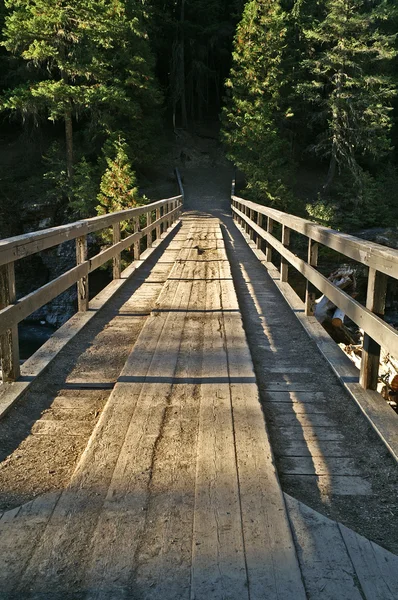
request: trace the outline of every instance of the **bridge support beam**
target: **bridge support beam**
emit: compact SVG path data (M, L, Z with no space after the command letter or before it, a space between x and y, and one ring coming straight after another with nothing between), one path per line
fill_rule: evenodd
M113 259L113 279L120 279L121 275L121 253L118 253ZM120 242L121 238L120 222L113 224L113 243L114 245Z
M307 279L306 286L305 311L306 316L312 316L314 315L316 295L316 289ZM312 266L316 267L318 263L318 243L313 240L309 237L308 244L308 264Z
M272 262L272 246L267 241L266 248L266 259L268 262ZM273 231L273 227L274 221L269 217L267 217L267 232L271 235Z
M7 330L0 338L0 349L1 363L3 382L12 382L19 378L20 374L18 333L18 326L14 325L11 329ZM12 304L16 302L16 298L15 275L14 262L0 266L0 310Z
M360 383L364 389L377 390L378 377L380 360L380 345L365 333L364 333L360 378ZM369 268L369 272L367 294L366 307L378 316L382 318L384 315L388 276L378 271L373 268Z
M77 281L78 309L79 312L85 312L88 310L89 300L89 293L88 274ZM84 236L76 238L76 254L77 266L87 261L87 236Z
M280 274L280 278L281 282L288 282L288 268L289 262L281 255ZM288 248L290 244L290 229L286 225L282 225L282 243L284 247Z

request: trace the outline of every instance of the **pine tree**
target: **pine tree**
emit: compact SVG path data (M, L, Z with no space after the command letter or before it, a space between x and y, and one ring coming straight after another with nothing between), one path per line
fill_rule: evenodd
M356 185L361 185L363 164L368 158L375 164L390 151L391 108L390 104L395 92L395 83L386 73L386 63L395 56L393 36L386 35L379 25L390 16L385 0L326 0L326 16L312 28L305 29L304 34L313 54L301 63L312 74L312 81L305 81L298 85L298 90L307 101L311 101L316 108L315 115L323 130L313 148L318 154L329 158L329 170L323 190L328 191L334 179L337 166L351 173Z
M106 143L103 151L105 160L107 167L102 176L100 186L100 192L97 197L98 203L97 210L97 214L101 215L132 208L140 205L142 201L139 196L135 175L131 168L128 153L128 146L123 138L121 137Z
M3 45L12 53L18 55L35 67L31 80L11 91L3 103L3 107L32 115L36 118L45 113L50 120L64 119L65 129L67 173L71 184L73 176L73 119L75 115L89 113L97 125L109 132L116 118L127 118L138 127L148 113L148 109L158 105L159 95L153 83L152 66L147 40L142 25L140 5L133 0L115 0L108 2L101 0L76 0L72 3L65 0L33 0L26 2L19 0L5 0L9 12L5 24Z
M98 203L96 210L98 215L103 215L118 211L125 210L145 204L145 198L140 197L136 183L136 177L130 165L129 152L129 148L124 138L120 136L112 140L108 140L103 149L104 161L106 165L106 169L103 173L100 184L100 191L96 198ZM131 221L121 221L121 231L128 233L133 233L132 225ZM109 243L111 240L111 233L105 230L99 235L102 242Z
M281 124L289 118L289 111L284 112L281 92L286 83L286 78L283 64L286 45L287 16L282 10L279 2L272 0L252 0L246 4L243 16L236 33L231 74L227 84L229 95L223 116L224 128L224 136L229 158L246 174L248 191L255 200L282 208L287 208L292 198L289 190L292 174L292 163L288 144L281 132L282 128Z

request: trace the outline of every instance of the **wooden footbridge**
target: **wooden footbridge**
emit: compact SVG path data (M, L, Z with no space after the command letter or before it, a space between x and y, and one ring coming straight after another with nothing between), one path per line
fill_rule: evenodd
M0 241L2 364L4 382L0 394L0 409L5 421L19 405L47 396L78 420L74 397L83 390L109 390L107 400L67 486L41 494L0 515L0 599L194 600L398 600L398 556L383 547L392 545L379 537L377 515L358 533L342 509L349 505L359 512L377 507L382 464L389 464L389 481L395 476L398 451L398 417L374 390L380 346L392 353L398 349L398 333L381 319L388 277L398 277L398 252L323 228L298 218L235 197L216 193L208 180L201 190L189 190L185 204L181 181L179 196L138 208ZM17 324L38 308L77 282L79 312L20 368ZM94 365L77 353L63 380L52 389L53 378L71 358L69 348L91 329L110 306L109 328L116 333L107 353L117 352L119 330L133 328L136 336L120 370L106 380L107 358ZM360 377L312 317L314 285L365 330L364 357ZM70 240L76 240L77 266L29 295L16 300L14 262ZM316 270L318 244L325 245L369 267L368 299L366 308L337 288ZM89 273L112 259L114 282L89 302ZM87 256L87 234L112 227L114 244L92 258ZM287 285L289 263L308 279L306 302L302 303ZM302 260L288 248L292 230L308 238L308 261ZM29 435L48 432L57 422L38 419ZM121 272L121 251L133 248L133 263ZM311 507L301 500L310 487L318 492ZM133 221L134 232L122 237L120 223ZM282 258L279 271L271 262L273 248ZM73 435L73 426L64 431L56 427L56 436ZM328 518L336 505L343 519Z

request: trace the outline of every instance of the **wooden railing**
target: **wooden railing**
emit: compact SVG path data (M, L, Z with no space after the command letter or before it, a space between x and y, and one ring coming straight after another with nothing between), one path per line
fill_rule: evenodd
M20 375L18 332L18 323L77 283L78 299L78 311L87 311L89 302L88 275L108 261L113 259L113 279L119 279L121 275L121 252L132 247L134 260L139 260L141 240L146 237L148 247L177 220L182 209L184 195L181 180L178 172L176 172L180 195L143 206L121 211L6 239L0 241L0 352L3 382L14 382ZM17 300L15 280L15 261L71 240L76 240L76 266L28 295ZM87 257L87 235L112 227L112 245L91 258ZM134 233L122 239L120 224L125 221L133 221ZM145 228L141 228L142 217L146 218Z
M393 356L398 357L398 331L383 320L388 277L398 278L398 250L393 249L332 230L309 221L235 196L235 187L233 182L232 193L232 205L233 217L246 231L261 249L265 244L266 261L272 261L272 248L280 254L280 280L287 283L289 263L307 279L306 287L305 310L307 316L313 315L315 302L315 287L340 309L364 331L364 336L360 378L361 385L366 389L377 389L380 355L380 347ZM319 244L326 246L351 259L369 267L366 307L337 287L317 270ZM301 259L289 249L291 230L308 237L308 254L307 261ZM282 227L280 242L273 234L274 223L279 223Z

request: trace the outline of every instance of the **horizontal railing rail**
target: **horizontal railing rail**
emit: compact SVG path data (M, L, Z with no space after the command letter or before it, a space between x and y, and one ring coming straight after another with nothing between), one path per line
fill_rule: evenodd
M377 389L381 347L394 356L398 355L398 331L383 320L388 277L398 278L398 250L393 249L324 227L302 218L237 197L233 193L232 198L233 217L257 243L259 248L265 243L266 260L270 262L272 258L272 249L276 250L281 256L280 280L287 283L289 263L307 279L305 305L306 316L314 315L315 297L314 287L321 292L364 331L364 336L360 378L361 385L366 389ZM365 307L335 285L317 270L319 244L328 247L353 260L369 267L367 298ZM289 249L291 230L308 237L308 252L307 261L300 258ZM280 242L273 234L274 223L279 223L282 227L282 237Z
M73 285L77 284L78 311L87 311L89 306L89 298L88 275L108 261L113 260L113 279L121 279L121 252L133 247L133 260L139 260L141 240L145 238L147 249L178 219L182 209L184 197L182 184L178 169L176 175L180 195L146 205L78 221L73 223L0 240L0 351L3 383L17 380L20 374L18 323L55 298ZM15 261L73 240L76 244L76 266L24 297L17 299L15 279ZM87 235L112 227L112 245L91 258L87 255ZM121 222L132 221L134 232L122 240ZM142 217L146 225L141 228Z

